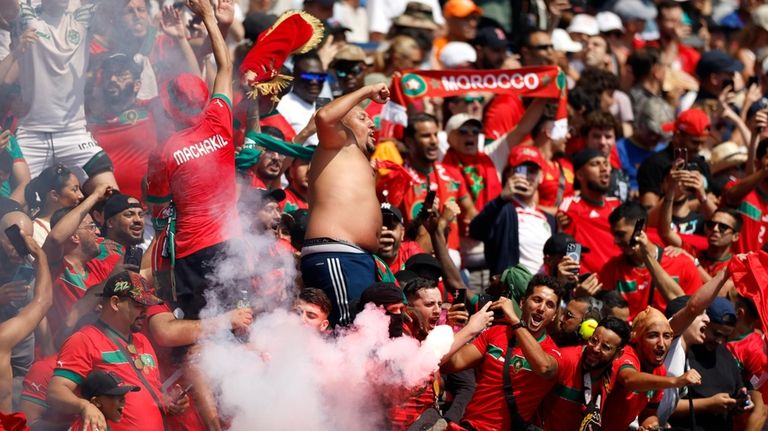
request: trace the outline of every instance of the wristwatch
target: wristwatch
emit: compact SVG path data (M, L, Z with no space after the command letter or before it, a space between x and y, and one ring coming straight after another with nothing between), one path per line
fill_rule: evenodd
M527 328L527 324L523 321L522 320L517 323L512 325L511 324L511 329L514 330L518 329L519 328Z

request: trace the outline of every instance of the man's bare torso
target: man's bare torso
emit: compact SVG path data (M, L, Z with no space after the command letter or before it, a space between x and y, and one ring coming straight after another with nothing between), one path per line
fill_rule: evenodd
M377 250L382 219L378 200L375 190L375 175L367 159L358 147L353 144L345 146L338 150L330 150L318 147L313 157L309 174L309 196L310 216L305 237L308 239L326 237L350 242L372 253Z

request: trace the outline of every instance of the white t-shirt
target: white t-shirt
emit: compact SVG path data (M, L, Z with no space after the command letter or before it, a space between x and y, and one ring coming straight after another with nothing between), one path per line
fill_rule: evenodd
M290 92L281 99L277 106L277 110L291 125L296 133L299 133L308 123L316 109L315 104L308 103L299 97L294 92ZM319 142L316 133L305 142L305 145L318 145Z
M682 375L685 371L686 355L681 338L683 336L679 336L674 338L670 345L668 353L665 359L664 364L667 370L667 376L672 377L677 377ZM665 424L673 413L680 398L679 390L676 388L669 388L664 390L663 398L657 410L657 416L661 425Z
M544 243L552 236L551 227L545 215L534 207L528 207L518 201L515 203L518 219L518 228L519 250L520 256L519 263L523 265L529 270L531 274L537 274L542 270L544 256L543 251Z
M56 132L84 128L86 123L84 109L86 74L88 68L90 35L89 29L96 5L92 4L80 6L70 10L59 18L48 16L43 11L40 15L31 7L22 2L19 17L22 32L30 27L35 29L39 39L29 46L19 60L20 72L19 80L24 105L29 107L28 112L19 120L19 128L40 132Z
M368 0L367 7L369 22L368 28L370 32L382 33L386 34L389 30L394 19L399 16L405 11L408 0ZM439 25L443 25L445 21L442 15L442 10L440 4L437 0L417 0L432 7L434 21Z

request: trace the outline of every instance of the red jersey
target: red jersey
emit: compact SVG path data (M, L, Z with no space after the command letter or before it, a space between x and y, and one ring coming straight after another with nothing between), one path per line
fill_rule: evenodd
M115 118L108 120L89 115L88 122L88 128L96 140L113 162L115 179L122 193L142 200L142 181L147 172L148 159L158 144L155 121L150 112L142 106L135 106Z
M103 280L97 280L89 270L87 265L83 273L77 273L67 261L64 259L59 267L59 274L52 274L53 278L53 302L46 316L53 335L56 336L63 327L67 316L76 302L83 297L88 289Z
M481 153L469 156L461 154L453 149L448 149L442 162L443 166L447 169L453 177L459 178L463 178L468 191L477 211L482 211L483 207L490 201L499 196L502 190L498 173L493 162L488 155Z
M223 242L236 235L238 220L236 208L235 169L231 103L226 96L215 94L203 112L201 122L197 125L174 134L162 147L158 158L150 163L148 200L154 203L163 203L173 199L177 214L175 244L177 258L183 258L203 249Z
M734 252L739 253L747 253L751 251L760 251L766 242L766 231L768 228L768 196L756 188L748 193L742 200L736 209L742 215L743 223L738 242L734 245ZM736 184L737 180L730 180L724 188L726 190Z
M561 355L558 361L558 370L556 386L548 396L545 402L544 417L544 431L573 431L578 429L587 411L587 405L584 388L584 372L582 368L582 356L584 347L579 346L560 348ZM609 373L603 373L606 375L591 379L591 390L592 396L599 396L600 408L601 412L611 385Z
M730 262L732 258L731 253L722 259L712 259L707 256L705 251L700 250L696 250L697 257L702 268L710 275L714 277L719 272L727 267Z
M395 274L401 270L404 269L405 263L408 259L414 255L418 254L425 253L425 252L416 241L402 241L397 255L391 264L388 265L393 274Z
M125 247L118 243L110 239L105 239L100 245L100 254L95 258L90 260L87 264L88 271L90 275L89 280L89 287L106 280L110 275L115 266L123 260L125 252Z
M619 252L618 248L613 245L612 237L610 241L600 240L606 233L610 236L610 229L608 221L608 217L613 210L621 204L620 199L612 197L605 197L602 205L597 205L586 200L579 196L571 196L565 198L557 210L570 217L571 223L562 230L571 235L581 244L589 248L591 252L582 254L581 262L582 266L582 272L599 272L610 258ZM609 244L614 246L605 246Z
M47 402L47 395L48 387L56 366L57 355L52 355L38 360L34 362L25 376L22 385L21 400L35 404L46 409L42 416L45 421L65 427L72 422L72 415L67 415L50 408Z
M649 304L649 298L652 279L650 273L646 267L633 266L623 254L614 257L607 262L599 273L599 279L603 284L603 290L617 290L629 304L630 320L649 305L651 305L660 310L666 309L666 302L658 288L654 287L653 303ZM664 254L664 250L657 246L657 252L661 258L660 262L662 267L680 286L686 295L692 295L702 284L698 271L691 259L684 255L672 257Z
M655 410L663 397L663 390L653 390L642 393L631 391L616 382L605 403L602 416L602 430L627 430L631 422L646 408ZM630 368L638 371L642 370L639 358L633 346L627 345L622 356L614 361L612 375L617 376L619 372L625 368ZM666 368L662 365L653 369L651 374L658 376L666 376Z
M573 194L573 183L575 178L572 165L570 161L564 158L549 162L545 162L546 166L543 167L543 178L541 183L538 188L539 198L539 206L554 207L558 205L557 198L560 193L562 199ZM561 184L561 176L563 176L562 185Z
M404 219L404 225L417 218L430 187L434 187L437 193L436 197L439 201L442 209L445 203L451 201L457 202L461 199L469 195L463 178L454 176L439 162L435 162L429 173L422 173L408 164L404 166L411 176L412 184L405 192L400 208ZM451 229L448 239L448 248L459 250L459 233L458 224L455 220L451 225Z
M94 325L86 326L66 340L59 353L54 375L68 379L79 385L91 371L98 370L115 373L128 385L140 386L141 391L127 393L124 415L121 421L112 425L113 431L132 430L164 430L162 411L155 402L151 393L161 396L160 376L154 349L146 337L140 333L132 334L131 340L126 340L120 335L99 322L103 330ZM139 361L143 364L140 372L151 387L147 388L137 374L134 363ZM129 342L135 347L136 353L127 358L121 351L128 351ZM122 345L122 349L115 345L103 331L110 332Z
M305 198L301 196L289 185L284 191L287 197L280 203L281 211L285 213L300 209L308 209L308 203Z
M768 378L768 347L765 342L764 335L754 331L726 343L726 347L737 360L739 367L742 372L742 377L745 382L749 382L754 389L760 391L764 397L768 396L768 385L764 385Z
M497 94L485 108L483 122L485 139L492 141L497 140L516 127L523 115L525 110L521 98L515 95Z
M511 429L511 420L504 394L503 383L503 374L506 352L509 347L509 340L514 337L514 331L508 326L491 326L481 334L471 343L484 355L476 376L477 385L473 397L467 406L463 420L467 422L478 431L505 431ZM525 421L530 421L543 399L556 383L555 379L544 379L533 372L520 347L515 343L513 347L510 369L513 391L519 414ZM560 352L551 338L544 334L538 341L545 352L556 358L560 358Z

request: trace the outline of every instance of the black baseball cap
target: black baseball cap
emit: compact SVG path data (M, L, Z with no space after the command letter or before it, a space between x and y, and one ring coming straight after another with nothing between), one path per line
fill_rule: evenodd
M104 219L105 221L122 212L130 208L133 208L144 209L138 200L134 198L136 202L130 202L131 196L119 193L115 193L110 196L105 203L103 211Z
M603 153L598 150L591 148L586 148L574 154L571 159L573 166L573 171L576 172L582 167L588 163L593 159L597 157L604 157Z
M381 210L382 214L388 213L393 215L399 223L403 224L403 219L402 212L396 207L387 202L383 202L385 203L381 203Z
M485 46L496 49L501 48L505 48L509 46L509 41L504 31L501 28L490 26L479 28L476 37L473 41L473 45L480 46Z
M567 249L570 244L577 244L577 241L570 235L563 233L555 233L544 243L543 253L546 255L564 255L567 253ZM586 247L582 246L582 253L587 253L591 250Z
M405 262L404 269L414 272L420 277L437 281L442 275L442 268L438 260L430 254L426 253L420 253L412 256Z
M695 73L700 78L705 78L714 73L727 72L741 72L745 66L734 57L720 50L712 50L702 54L700 59L696 66Z
M98 370L90 372L81 385L81 395L86 399L91 399L92 397L101 395L118 396L124 395L130 392L136 392L140 390L140 387L132 385L126 385L120 377L110 372Z

